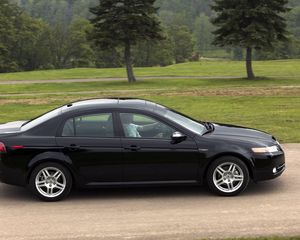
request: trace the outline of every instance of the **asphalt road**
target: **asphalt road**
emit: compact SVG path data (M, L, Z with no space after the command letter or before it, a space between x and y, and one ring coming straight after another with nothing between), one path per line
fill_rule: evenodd
M240 196L231 198L217 197L210 194L204 188L192 187L145 188L117 189L103 189L74 192L66 201L54 203L46 203L35 200L25 189L0 184L0 239L85 239L91 240L96 239L183 239L187 240L192 239L272 235L283 236L300 236L300 144L288 144L284 146L287 156L287 169L281 177L271 181L251 184L248 190Z

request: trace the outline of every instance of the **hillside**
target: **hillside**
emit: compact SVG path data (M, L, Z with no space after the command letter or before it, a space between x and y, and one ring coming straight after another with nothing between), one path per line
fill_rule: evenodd
M159 12L159 16L163 24L167 26L174 25L182 25L187 27L192 34L195 41L195 50L206 56L232 57L228 52L222 51L211 44L213 37L211 33L213 31L213 27L210 22L210 18L213 14L210 7L213 3L213 0L157 0L156 4L160 8ZM78 17L86 18L90 18L89 8L98 4L98 0L65 0L57 1L51 0L47 1L41 0L14 0L33 17L41 18L53 26L58 22L63 22L68 25L74 19ZM288 20L289 29L292 35L290 46L297 44L300 39L300 0L290 0L289 5L291 9L290 13L286 16ZM300 45L295 49L290 49L290 51L297 51L294 55L290 53L291 56L300 56ZM269 56L272 58L284 57L284 54L280 54ZM263 58L267 56L259 56Z

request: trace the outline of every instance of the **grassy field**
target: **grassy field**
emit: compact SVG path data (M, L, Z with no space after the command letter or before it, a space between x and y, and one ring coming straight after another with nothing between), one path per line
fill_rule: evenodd
M216 78L206 79L200 78L164 79L154 78L140 81L136 84L130 85L125 81L114 81L82 83L53 83L0 85L0 123L9 121L32 118L46 111L63 104L80 99L108 97L136 97L149 99L179 110L195 118L208 121L228 123L246 126L267 131L275 135L283 142L300 142L300 60L293 61L283 61L255 62L256 70L261 69L261 74L267 77L254 80L248 80L241 78L232 78L224 79ZM172 72L178 76L189 75L205 75L202 71L205 67L207 75L224 75L227 69L227 75L238 75L243 73L244 67L241 62L230 62L221 61L217 62L207 62L208 66L197 69L202 63L190 63L171 66L166 68L150 68L143 71L138 69L140 75L168 75ZM0 79L4 80L29 79L29 75L35 75L35 79L60 78L95 77L97 71L108 77L109 73L122 74L120 69L97 70L93 69L76 69L72 70L50 71L39 72L6 74L0 74ZM165 72L161 69L173 69L173 71ZM218 65L223 68L213 69ZM66 72L73 73L66 76ZM268 66L263 72L264 66Z
M203 61L173 65L164 67L135 68L135 72L138 77L147 76L151 76L155 77L160 76L212 76L216 77L221 76L245 77L245 63L242 61L211 61L203 60ZM14 73L0 74L0 80L36 80L67 79L90 78L121 77L126 77L125 68L103 69L84 69L55 70ZM253 64L257 76L264 76L273 77L277 76L284 77L294 77L300 75L300 60L279 60L277 61L258 61Z

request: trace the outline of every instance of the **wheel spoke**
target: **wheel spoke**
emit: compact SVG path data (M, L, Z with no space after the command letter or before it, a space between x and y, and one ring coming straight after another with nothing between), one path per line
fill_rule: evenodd
M216 169L218 173L222 176L224 174L225 170L221 167L220 166Z
M229 167L228 171L231 172L233 172L233 170L235 166L234 164L231 164Z
M39 187L44 187L46 182L45 180L41 181L40 181L35 184Z
M42 172L42 173L45 179L46 178L50 176L50 175L47 169L44 169Z
M243 176L241 175L234 175L234 181L239 181L237 182L243 181Z
M60 184L56 184L55 188L61 190L65 189L63 188L65 187Z
M58 187L62 189L65 188L65 185L61 183L57 182L56 185Z
M59 171L58 171L54 174L53 174L52 178L53 176L56 180L60 178L59 177L63 174Z
M216 184L220 186L221 185L224 183L222 178L218 180L217 179Z
M227 186L230 191L232 191L234 187L232 182L228 182L230 183L227 183Z

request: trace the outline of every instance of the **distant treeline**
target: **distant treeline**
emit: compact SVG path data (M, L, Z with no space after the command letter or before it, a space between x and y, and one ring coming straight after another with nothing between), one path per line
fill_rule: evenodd
M93 28L89 21L91 14L88 9L98 4L99 0L0 0L0 72L20 71L27 70L80 67L118 67L123 66L122 49L117 48L104 50L97 49L89 38L89 33ZM165 39L157 42L147 41L138 43L133 50L133 62L135 66L161 66L188 61L195 61L202 57L228 58L239 60L243 58L244 52L238 48L218 48L212 44L214 27L209 19L214 15L210 7L212 0L157 0L156 6L160 7L159 16L163 26ZM300 58L300 0L290 0L291 11L286 16L290 33L288 43L278 43L275 50L271 52L263 51L255 52L255 59Z

